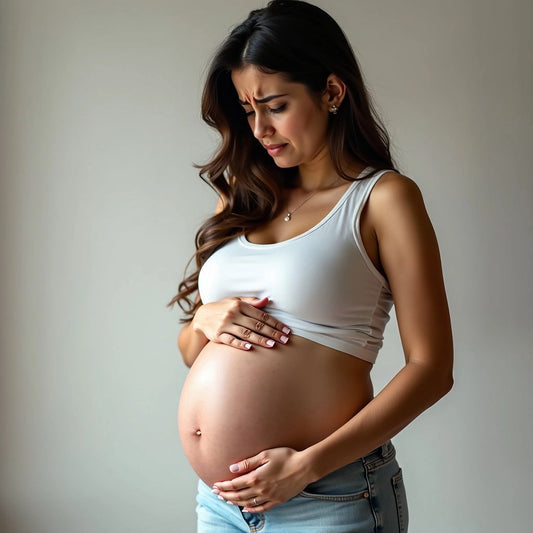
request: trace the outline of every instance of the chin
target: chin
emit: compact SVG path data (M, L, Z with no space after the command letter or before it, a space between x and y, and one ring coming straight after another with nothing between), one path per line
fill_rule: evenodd
M298 166L297 164L293 164L282 162L275 161L275 164L280 168L293 168Z
M302 163L299 161L295 161L288 158L279 157L277 158L273 158L274 163L280 168L293 168L298 166Z

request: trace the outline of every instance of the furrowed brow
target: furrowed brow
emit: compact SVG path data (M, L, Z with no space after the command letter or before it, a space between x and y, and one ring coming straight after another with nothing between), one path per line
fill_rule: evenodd
M254 97L254 101L259 104L262 104L267 103L274 99L281 97L286 96L286 93L282 94L279 94L271 95L261 99L255 99ZM248 101L243 101L239 99L239 103L244 106L245 105L251 105Z

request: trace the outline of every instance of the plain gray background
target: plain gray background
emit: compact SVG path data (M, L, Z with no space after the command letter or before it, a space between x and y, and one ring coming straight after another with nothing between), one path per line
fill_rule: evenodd
M179 312L166 309L193 248L193 234L217 200L190 164L209 158L216 138L199 119L200 92L208 58L231 27L262 1L171 0L2 0L0 4L1 206L0 529L10 533L194 532L195 478L181 451L174 416L186 371L175 348ZM439 238L453 321L456 350L455 388L445 399L414 422L395 440L408 491L412 533L525 531L530 529L532 408L532 191L533 3L529 0L380 0L342 1L316 0L339 21L354 46L379 109L389 129L400 168L420 185ZM402 355L394 318L387 329L385 345L373 373L377 390L401 367Z

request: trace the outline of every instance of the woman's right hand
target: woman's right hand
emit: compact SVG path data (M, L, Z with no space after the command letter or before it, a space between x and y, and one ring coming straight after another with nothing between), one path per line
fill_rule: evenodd
M211 341L229 345L244 350L250 350L255 345L271 348L278 342L285 345L289 339L290 329L261 309L269 303L268 297L260 299L253 297L234 297L202 305L198 309L192 322L193 330L202 334Z

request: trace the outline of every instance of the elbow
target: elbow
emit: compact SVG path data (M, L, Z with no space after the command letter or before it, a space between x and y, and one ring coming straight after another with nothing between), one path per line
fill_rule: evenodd
M424 388L427 394L428 400L430 404L434 404L450 392L454 384L453 372L452 365L437 365L433 366L423 366L423 377L422 378L425 383Z
M194 361L194 359L192 359L182 352L182 354L181 352L183 362L187 368L191 368Z
M451 364L450 367L443 371L439 372L439 378L437 381L438 399L442 398L450 392L454 385L453 368Z
M441 397L443 397L447 394L452 390L454 384L454 380L453 375L451 372L448 377L443 381L441 393Z
M186 348L185 344L182 339L181 333L181 331L179 336L178 334L177 345L178 351L180 354L185 365L189 368L192 366L192 362L190 361L186 355Z
M446 365L446 369L443 375L443 396L450 392L454 385L454 378L453 374L454 358L453 345L450 349L448 360L448 364Z
M438 394L438 400L448 394L452 389L454 385L453 367L454 365L454 355L453 346L450 346L441 357L439 363L434 366L434 382L437 394Z
M181 344L178 337L178 341L177 346L183 362L188 368L191 368L192 364L194 361L194 359L192 359L188 356L188 352L185 345L182 342Z
M452 390L454 382L452 374L445 375L444 373L436 373L428 379L426 389L427 392L428 406L433 405L438 402Z

